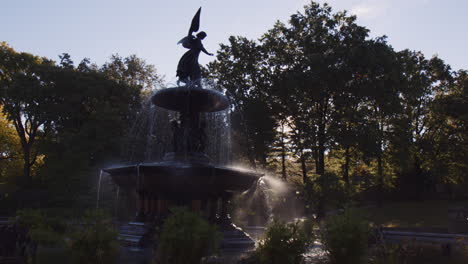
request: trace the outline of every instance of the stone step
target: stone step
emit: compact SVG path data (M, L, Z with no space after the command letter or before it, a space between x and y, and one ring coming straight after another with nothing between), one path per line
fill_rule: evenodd
M139 240L125 239L119 239L120 244L121 246L130 247L139 247Z
M225 252L236 252L249 250L255 248L255 243L243 230L238 227L232 224L233 225L225 226L222 230L223 236L223 240L221 244L221 249Z
M119 226L118 230L119 234L118 235L118 239L120 242L122 246L126 247L139 248L143 237L147 234L149 226L146 224L142 222L129 222Z
M139 236L143 236L146 232L147 231L141 232L143 231L134 231L126 229L119 229L119 234L125 234Z
M142 236L138 236L125 234L119 234L118 237L118 239L123 240L135 241L139 241L140 240Z
M128 222L128 225L135 226L147 226L147 224L143 222L137 222L133 221L135 222Z

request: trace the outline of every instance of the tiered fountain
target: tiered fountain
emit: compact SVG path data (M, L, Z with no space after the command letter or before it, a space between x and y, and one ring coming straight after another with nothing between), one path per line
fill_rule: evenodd
M167 209L173 206L187 206L200 213L213 221L222 221L228 219L227 205L234 192L248 189L259 176L255 173L241 171L230 168L217 166L211 163L209 158L203 151L207 139L204 133L204 123L202 113L220 111L225 110L229 105L227 98L219 92L212 90L184 86L160 90L151 98L155 105L179 112L179 120L172 121L173 135L173 145L174 151L166 154L162 161L154 163L144 163L104 169L105 172L109 173L116 184L122 188L135 190L138 195L138 216L142 219L150 219L154 217L164 217L169 213Z
M138 164L104 169L119 187L135 192L138 196L137 209L137 219L148 222L157 219L164 219L170 212L170 208L174 206L183 206L187 207L203 216L211 222L219 224L225 236L222 244L226 247L238 247L253 246L253 241L231 223L228 210L228 205L233 193L246 190L259 178L258 174L215 165L204 152L208 139L205 133L205 113L223 111L229 107L229 100L220 92L209 89L202 89L200 81L200 69L198 63L198 56L201 50L208 54L200 41L207 35L201 31L195 38L192 33L198 31L199 10L192 23L189 35L181 41L184 46L190 49L180 60L177 72L180 81L186 84L173 88L168 88L157 91L152 98L152 102L159 107L178 112L178 118L171 122L173 138L172 142L173 151L165 154L164 158L159 162Z

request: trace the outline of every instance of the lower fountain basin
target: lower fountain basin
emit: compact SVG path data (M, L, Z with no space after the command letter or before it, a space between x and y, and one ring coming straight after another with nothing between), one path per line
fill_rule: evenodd
M134 189L138 191L157 193L168 198L175 197L188 196L192 198L199 198L220 195L225 192L245 191L262 175L256 173L241 171L231 168L214 166L207 164L195 164L182 162L170 161L171 162L145 163L104 169L104 171L110 174L116 184L123 188Z

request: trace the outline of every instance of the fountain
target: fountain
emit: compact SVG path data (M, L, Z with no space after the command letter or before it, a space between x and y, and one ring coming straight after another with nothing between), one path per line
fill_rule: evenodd
M185 206L198 213L213 223L219 224L224 235L222 247L226 249L233 248L250 248L255 244L246 234L232 224L228 210L230 200L234 193L249 189L260 175L249 171L239 170L214 164L205 153L205 148L209 139L205 132L207 115L225 110L231 105L225 95L218 91L203 88L200 81L200 71L198 63L198 56L201 50L210 55L201 44L201 40L207 35L203 31L193 38L192 33L198 31L200 9L195 16L188 36L181 40L182 44L190 49L180 60L177 72L179 79L185 85L158 90L151 98L153 105L177 112L177 118L171 121L172 139L172 151L166 153L160 161L135 164L102 169L109 174L120 190L137 194L137 221L148 223L162 222L166 216L170 214L170 208L174 206ZM138 236L130 233L129 240L141 242L146 232L139 227L141 223L133 223L125 229L137 230Z

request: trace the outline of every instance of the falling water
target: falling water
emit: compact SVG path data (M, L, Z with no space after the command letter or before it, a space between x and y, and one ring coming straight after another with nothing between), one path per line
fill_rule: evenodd
M243 206L238 208L234 212L234 219L245 226L265 226L275 218L285 221L291 221L303 215L303 208L302 204L297 198L294 189L285 182L275 177L269 176L268 175L259 178L252 186L251 188L238 196L236 201Z
M271 222L274 217L273 210L273 202L271 192L269 189L269 187L266 182L266 176L263 176L258 180L257 189L261 191L263 195L265 203L266 203L267 214L269 218L268 217L268 222Z
M119 198L120 190L120 186L117 186L116 196L115 209L114 215L118 217L119 209Z
M179 118L179 113L153 105L150 96L144 102L130 129L127 137L123 145L122 154L125 163L146 162L155 162L159 161L163 158L165 153L173 151L173 132L171 126L171 121ZM213 163L219 165L228 165L231 161L231 140L230 109L212 113L202 113L201 120L206 121L206 134L207 140L204 152L211 158ZM212 83L204 80L204 89L219 89Z
M278 178L267 175L260 177L256 183L248 190L241 194L239 198L243 208L237 208L235 219L245 223L244 230L250 235L258 241L263 238L268 225L273 219L279 219L286 222L304 221L303 212L303 205L297 201L295 194L294 189L286 183ZM327 258L327 253L320 241L314 241L308 248L304 255L304 263L308 264L319 263L323 263ZM263 214L263 219L259 218L249 221L251 216L248 212L253 212Z
M146 139L147 145L146 143L145 160L151 160L152 156L152 143L154 142L153 137L154 137L155 119L156 111L150 111L149 118L149 122L147 135Z
M101 188L101 183L103 172L103 170L100 170L98 182L97 194L96 203L96 208L99 209L100 194Z
M231 146L230 115L230 111L228 110L212 113L205 113L205 119L207 124L206 133L207 137L209 140L207 145L205 151L215 164L222 165L226 165L230 164L231 160Z

